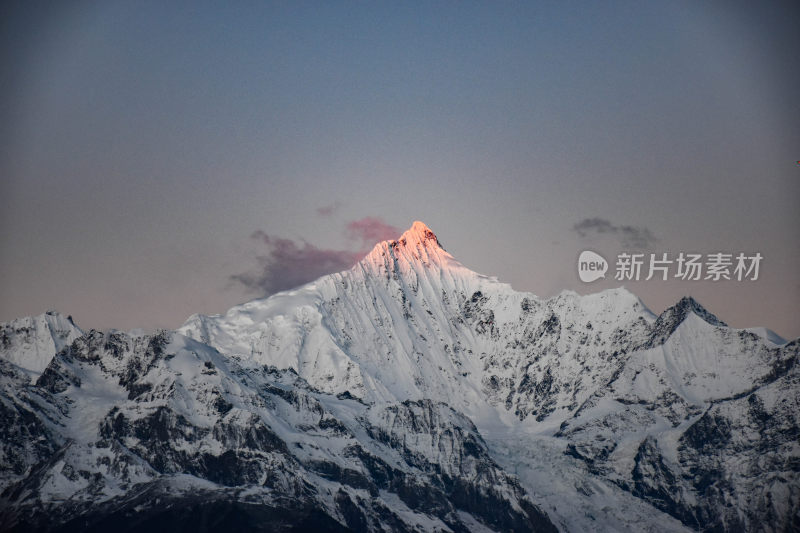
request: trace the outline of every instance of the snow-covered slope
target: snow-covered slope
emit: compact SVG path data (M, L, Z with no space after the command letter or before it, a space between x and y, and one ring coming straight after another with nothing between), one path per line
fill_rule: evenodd
M244 365L265 363L293 369L319 389L334 393L348 392L368 402L428 398L445 401L477 417L486 407L485 397L521 420L532 414L541 421L554 411L562 418L577 407L622 364L621 353L635 341L644 341L654 317L636 296L622 288L584 297L569 291L547 300L513 290L509 285L468 270L443 249L434 233L419 221L397 240L382 242L349 271L326 276L306 286L232 308L224 316L193 316L178 330L240 360Z
M291 526L303 530L413 530L556 531L517 482L494 462L474 424L444 404L426 401L371 406L317 392L293 372L267 367L245 371L211 348L175 333L140 337L92 331L58 354L33 386L3 362L0 402L6 420L14 416L16 424L3 424L3 484L0 529L144 530L142 523L131 525L125 518L136 511L140 521L162 530L175 512L190 514L194 507L217 504L237 516L197 523L199 530L242 526L241 520L270 519L265 523L248 524L248 529L272 531Z
M46 367L55 354L69 344L76 338L82 335L82 331L73 323L71 317L66 317L54 311L49 311L43 314L33 317L20 318L7 323L0 323L0 358L18 366L26 371L35 379Z
M40 370L20 369L24 349L9 349L0 361L3 455L0 486L7 512L0 512L0 524L19 527L87 523L98 530L118 526L129 516L137 516L142 529L176 522L207 530L212 522L200 508L238 517L226 526L255 529L268 524L309 529L522 531L559 529L573 531L791 530L800 524L797 405L798 341L786 343L767 329L731 329L689 297L656 316L631 292L621 288L584 296L566 290L553 298L540 298L468 269L447 253L431 230L419 221L396 240L382 242L350 270L325 276L302 287L234 307L222 316L193 315L177 332L146 336L91 332L54 346Z
M565 452L569 459L588 460L579 450L588 446L602 455L614 451L621 473L596 480L618 501L628 498L619 491L630 493L637 449L646 439L675 426L673 442L713 403L747 394L775 379L776 369L791 363L797 354L772 333L730 329L691 298L685 298L656 318L629 290L616 289L585 296L567 291L546 300L468 270L444 250L431 230L418 221L397 240L378 243L371 253L349 271L327 276L301 288L232 308L224 316L192 316L179 331L208 343L248 365L267 363L295 370L317 388L333 393L347 392L370 403L426 398L446 402L471 417L501 458L528 480L530 489L544 494L549 483L512 459L534 445ZM644 523L665 524L663 518L653 518L652 507L635 511L636 503L616 514L600 507L609 500L577 491L556 498L586 509L584 515L604 516L606 523L637 529ZM575 485L584 485L582 466L573 462L559 471ZM573 515L559 517L566 527L583 528L586 524ZM604 428L604 434L587 432L590 425Z

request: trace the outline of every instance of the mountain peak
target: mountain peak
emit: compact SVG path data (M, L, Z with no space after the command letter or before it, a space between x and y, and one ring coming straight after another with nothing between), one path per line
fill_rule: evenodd
M427 225L420 221L415 221L410 228L395 240L388 240L377 243L372 251L358 264L372 270L377 267L380 272L388 271L407 272L414 270L433 268L444 268L451 270L463 268L442 246L437 237Z
M429 227L424 223L420 221L415 221L410 228L395 240L388 240L377 243L368 257L375 255L384 255L388 251L399 253L404 250L414 254L413 249L426 255L426 251L435 252L444 250L437 237Z
M399 243L407 245L413 245L417 244L428 245L433 244L441 249L441 246L437 237L429 227L424 223L420 221L415 221L409 229L402 234L398 240Z
M673 309L673 314L678 315L683 319L689 311L693 313L708 323L715 326L727 327L727 324L722 321L709 311L693 298L689 296L684 296L681 300L672 307L664 312L666 313Z
M679 302L663 311L658 317L654 325L649 339L645 345L646 348L663 344L687 318L691 314L695 315L712 326L727 327L727 324L718 319L717 317L708 311L698 302L693 298L685 295Z

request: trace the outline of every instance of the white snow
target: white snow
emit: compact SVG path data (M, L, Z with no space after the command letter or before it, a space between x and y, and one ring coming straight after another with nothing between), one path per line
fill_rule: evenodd
M20 318L0 325L0 335L4 339L0 344L0 357L16 365L28 373L33 381L42 373L56 353L64 348L83 333L70 319L54 311L49 311L37 316Z

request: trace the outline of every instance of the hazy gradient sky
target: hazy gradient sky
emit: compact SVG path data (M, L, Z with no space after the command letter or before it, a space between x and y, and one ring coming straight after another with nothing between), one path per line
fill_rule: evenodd
M367 241L423 219L464 265L545 297L569 288L585 293L619 285L612 279L585 286L576 278L575 259L587 247L612 258L625 247L625 232L574 231L583 219L597 219L647 236L641 247L655 252L760 252L764 257L759 282L627 282L656 313L688 293L734 327L766 325L786 337L800 336L800 72L800 4L796 2L333 2L103 2L3 2L0 20L0 321L57 308L85 328L177 327L193 312L213 313L294 280L279 268L312 273L345 263L368 247ZM270 282L257 276L264 260L273 261Z

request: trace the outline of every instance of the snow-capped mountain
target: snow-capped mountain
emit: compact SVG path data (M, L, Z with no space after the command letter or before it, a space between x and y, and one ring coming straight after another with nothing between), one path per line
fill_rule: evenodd
M501 404L522 420L532 413L542 421L558 403L561 417L587 399L592 386L574 379L604 383L621 362L618 353L634 339L644 341L655 318L634 295L622 289L585 297L567 291L552 300L542 300L465 268L441 247L436 236L419 221L396 241L381 242L351 270L327 276L301 288L233 308L222 316L193 316L178 331L209 344L249 365L273 364L281 368L292 368L319 389L336 394L346 391L366 401L393 401L405 399L436 398L477 416L487 403ZM543 392L554 392L542 403Z
M382 242L350 270L323 277L300 288L234 307L222 316L193 315L177 332L146 336L80 331L68 320L49 314L4 325L0 372L3 445L0 478L2 528L55 530L172 528L175 523L203 529L225 526L267 530L516 531L686 531L785 531L800 528L800 451L798 341L786 342L770 331L731 329L689 297L655 317L636 296L622 288L585 296L568 291L544 300L467 269L444 250L435 234L419 221L396 240Z

